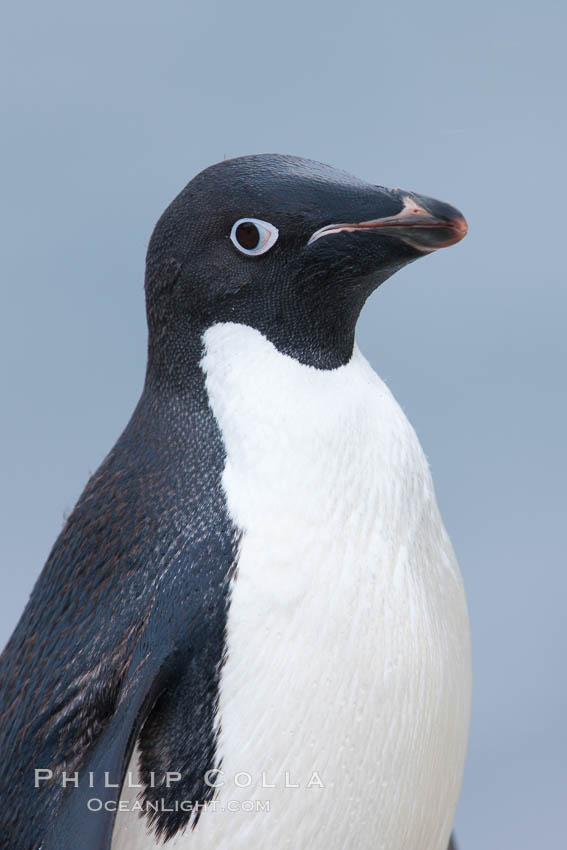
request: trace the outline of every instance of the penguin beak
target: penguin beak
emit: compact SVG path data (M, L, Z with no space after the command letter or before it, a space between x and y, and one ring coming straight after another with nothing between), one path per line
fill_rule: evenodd
M458 210L445 203L396 188L392 193L402 204L401 210L393 215L358 222L329 224L314 232L307 243L309 245L323 237L342 232L375 231L383 235L395 237L416 250L423 254L458 243L466 234L468 228L465 218Z

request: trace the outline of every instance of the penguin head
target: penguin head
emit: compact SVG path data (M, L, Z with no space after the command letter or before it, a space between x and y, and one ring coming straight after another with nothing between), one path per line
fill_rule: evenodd
M158 221L147 254L146 292L151 358L197 356L202 333L216 322L236 322L256 328L281 351L306 364L327 370L346 363L352 354L356 321L366 299L378 286L403 266L441 247L454 244L465 235L467 227L463 216L452 206L411 192L372 185L319 162L282 155L256 155L223 161L199 173L172 202Z

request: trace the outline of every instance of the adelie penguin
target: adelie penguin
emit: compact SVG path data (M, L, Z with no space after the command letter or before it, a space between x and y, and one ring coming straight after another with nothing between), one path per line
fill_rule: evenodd
M120 439L89 482L55 544L0 663L0 846L5 850L148 850L164 846L177 850L375 850L447 850L463 770L469 717L470 671L467 611L457 563L438 511L428 465L411 425L355 344L355 324L367 297L393 273L420 257L462 239L466 221L454 207L407 191L371 185L325 165L284 155L258 155L221 162L195 177L160 217L147 254L146 294L149 335L147 375L140 400Z

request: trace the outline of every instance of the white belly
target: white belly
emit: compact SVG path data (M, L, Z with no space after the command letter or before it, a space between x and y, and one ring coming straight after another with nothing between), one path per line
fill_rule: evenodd
M219 715L222 774L210 778L219 784L215 808L204 810L195 830L175 837L165 847L186 850L253 850L261 848L304 850L446 850L458 796L466 746L470 697L470 673L468 623L462 584L450 542L440 520L427 463L414 432L397 403L357 349L348 365L332 371L315 370L279 353L260 333L242 325L216 325L205 334L207 389L227 450L224 484L229 512L244 534L228 617L227 660L222 672ZM156 846L136 814L118 814L112 850L145 850ZM122 799L134 798L135 792L124 789Z

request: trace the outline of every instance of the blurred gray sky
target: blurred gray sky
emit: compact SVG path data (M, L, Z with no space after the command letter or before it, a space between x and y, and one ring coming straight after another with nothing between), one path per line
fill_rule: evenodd
M287 0L279 4L132 0L86 4L23 2L5 5L0 38L2 312L0 316L3 414L1 424L0 642L7 640L63 521L80 491L127 421L141 388L146 355L142 288L144 256L148 236L161 210L198 170L224 157L256 152L294 153L324 161L378 183L412 189L456 204L469 219L470 235L458 246L421 260L396 276L374 295L361 318L358 343L407 411L430 458L442 511L461 562L471 610L475 675L471 743L457 824L461 850L500 850L563 846L567 803L565 641L565 353L565 93L565 5L558 2L355 2Z

